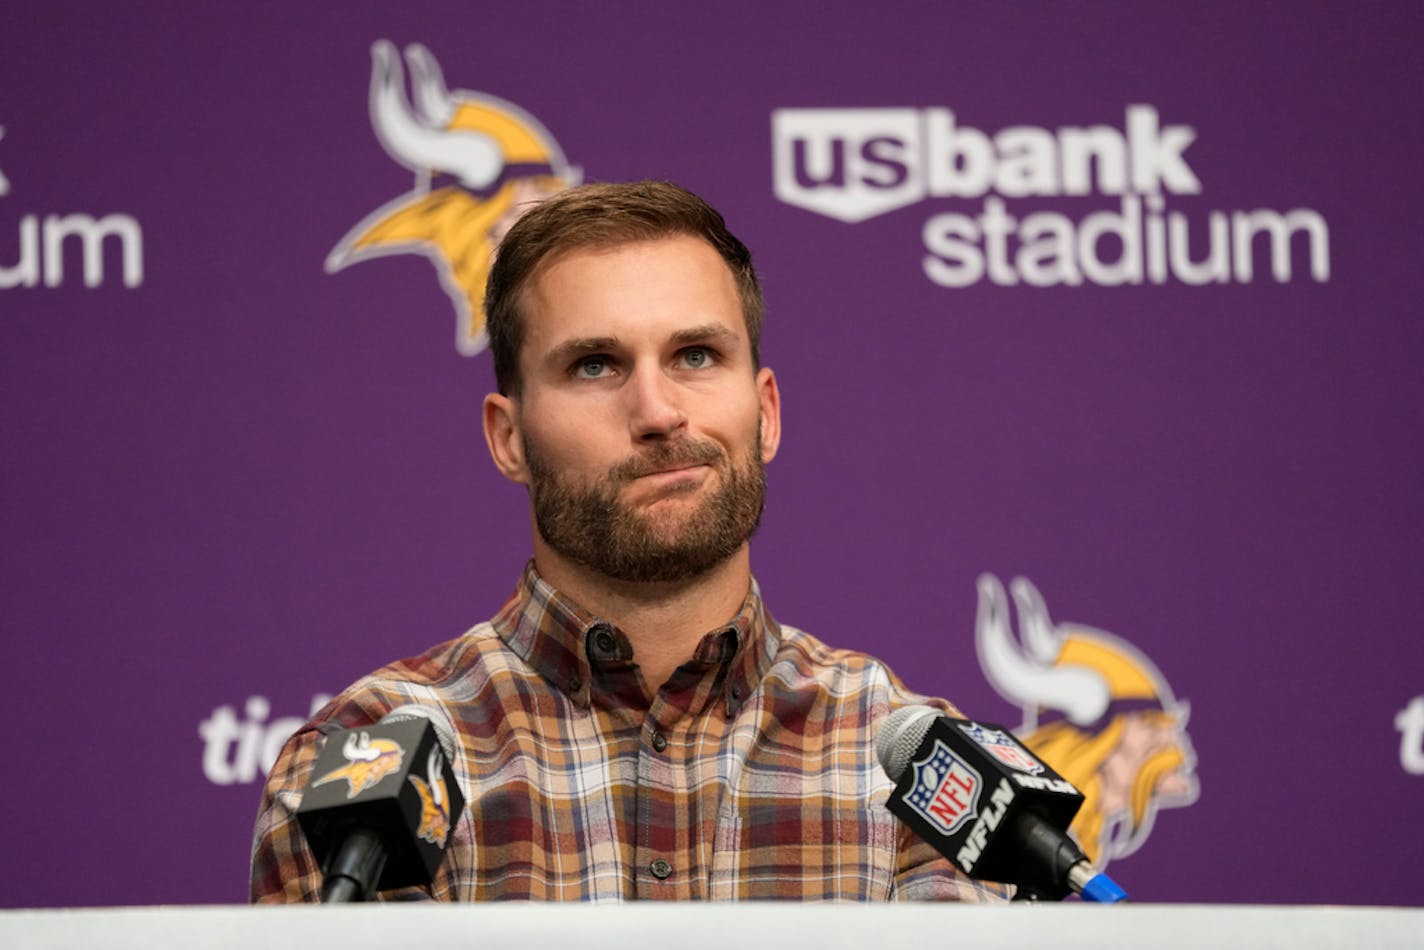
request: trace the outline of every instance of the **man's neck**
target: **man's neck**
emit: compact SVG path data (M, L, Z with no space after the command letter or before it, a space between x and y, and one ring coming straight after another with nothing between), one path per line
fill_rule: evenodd
M746 598L750 584L749 552L746 545L725 561L705 573L683 581L644 583L619 581L571 561L549 548L535 535L535 567L544 580L588 612L615 623L629 638L648 689L656 691L680 665L690 659L703 635L736 616Z

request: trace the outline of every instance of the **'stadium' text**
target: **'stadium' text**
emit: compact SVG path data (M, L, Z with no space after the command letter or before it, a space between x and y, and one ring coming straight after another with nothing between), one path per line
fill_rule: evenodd
M5 240L0 237L0 290L37 287L58 288L71 281L76 265L84 287L97 288L106 282L106 262L119 265L123 287L130 288L140 287L144 278L143 234L139 222L129 214L110 214L99 217L81 213L42 215L27 212L19 218L13 252L7 249ZM7 197L16 187L0 170L0 198ZM0 235L12 228L0 219ZM0 141L4 138L4 128L0 126Z

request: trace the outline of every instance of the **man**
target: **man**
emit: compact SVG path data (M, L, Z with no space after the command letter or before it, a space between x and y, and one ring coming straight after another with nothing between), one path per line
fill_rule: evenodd
M770 617L750 572L748 541L761 517L765 466L780 441L780 399L774 374L758 364L762 298L747 250L702 199L668 183L644 182L573 188L533 208L507 234L491 271L485 304L498 390L484 400L484 431L495 466L510 480L528 487L533 527L533 558L501 613L462 637L380 670L340 695L288 743L272 772L257 824L252 874L253 900L313 900L321 877L292 817L323 734L377 720L392 707L415 701L447 716L459 745L453 769L470 803L454 830L447 859L429 888L385 896L442 899L999 899L1001 892L969 882L899 825L883 806L890 787L872 750L877 725L892 707L926 700L907 692L886 668L863 654L834 650Z

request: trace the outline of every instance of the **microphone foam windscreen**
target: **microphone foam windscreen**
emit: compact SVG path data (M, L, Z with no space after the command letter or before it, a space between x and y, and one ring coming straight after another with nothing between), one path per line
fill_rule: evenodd
M876 752L882 766L891 779L898 782L933 722L942 713L930 707L921 705L904 707L891 713L882 725L876 739Z

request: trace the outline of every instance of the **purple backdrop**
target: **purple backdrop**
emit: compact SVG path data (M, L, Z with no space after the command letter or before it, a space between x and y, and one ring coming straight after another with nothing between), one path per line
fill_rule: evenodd
M414 185L373 134L367 103L373 42L425 43L452 88L500 96L537 118L589 180L670 177L708 196L756 253L770 305L763 353L782 383L786 431L753 564L776 615L831 642L881 655L915 688L948 696L979 717L1019 726L1020 710L992 687L975 654L976 576L1031 579L1054 619L1107 631L1141 651L1189 709L1196 799L1163 804L1149 838L1112 868L1138 900L1421 903L1414 842L1424 831L1424 647L1420 647L1421 399L1419 96L1424 20L1417 5L860 3L584 6L532 0L522 4L73 4L0 13L0 619L9 692L3 906L242 901L263 744L359 675L485 620L509 592L529 550L523 495L492 471L479 432L479 402L491 379L488 356L457 353L454 309L428 258L400 254L325 273L326 255L361 219ZM1231 238L1242 221L1286 228L1288 279L1273 277L1268 232L1241 261L1218 239L1226 279L1195 286L1171 255L1210 262L1214 215ZM1091 167L1068 157L1084 141L1108 144ZM1141 281L1123 283L1135 253L1145 261ZM1121 176L1113 171L1112 142L1127 143ZM108 229L88 256L78 235Z

